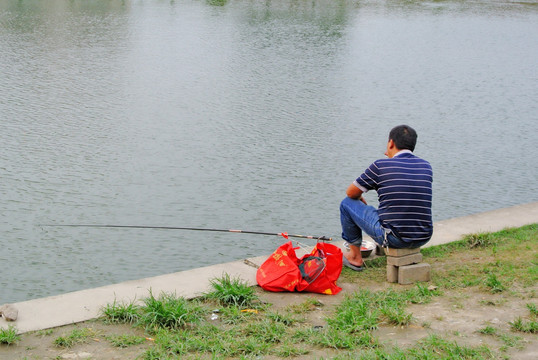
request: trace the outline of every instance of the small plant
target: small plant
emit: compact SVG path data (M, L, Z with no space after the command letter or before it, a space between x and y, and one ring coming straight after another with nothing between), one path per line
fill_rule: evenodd
M521 347L522 338L518 336L514 336L506 334L501 334L500 333L499 338L504 344L501 348L502 351L506 351L508 348Z
M17 329L13 326L9 325L7 329L0 329L0 344L5 344L10 345L14 344L20 340L20 336L17 333Z
M276 355L281 358L290 357L295 357L297 356L309 354L310 351L306 349L289 344L286 344L276 350Z
M38 336L39 336L43 337L52 335L54 331L53 329L44 329L46 330L41 330L36 332L35 334Z
M308 298L304 301L302 303L289 305L287 308L289 311L295 314L301 314L306 313L315 309L323 306L323 302L322 304L318 299L311 297L309 298Z
M286 326L290 326L297 322L298 322L298 320L292 316L288 314L283 314L276 312L271 312L266 315L266 317L274 322L279 323L280 323Z
M496 240L494 235L490 233L481 233L477 234L472 234L465 237L464 239L467 243L470 248L481 247L488 247L496 244Z
M538 333L538 322L533 320L525 321L520 317L519 317L513 322L509 322L510 325L512 330L515 331L527 333Z
M531 303L529 303L525 305L529 310L532 316L538 316L538 310L535 304Z
M123 303L117 303L115 299L112 304L109 304L102 308L101 311L105 319L105 322L114 323L126 323L131 324L135 323L139 320L140 314L140 307L136 305L132 302L127 304Z
M403 326L410 324L412 319L412 314L406 313L404 309L400 307L390 307L388 308L382 308L381 311L387 319L389 323L394 325Z
M246 321L256 315L256 312L248 312L242 311L242 309L238 307L234 306L226 307L219 310L219 317L224 324L235 325Z
M502 292L506 289L504 285L499 281L494 273L490 273L487 278L486 281L486 286L490 287L489 288L492 293L497 293Z
M491 326L487 326L481 329L477 330L477 332L486 335L493 335L497 333L497 330Z
M263 319L263 320L255 322L248 324L245 330L246 334L250 337L252 337L264 343L279 343L284 333L285 335L287 325L281 322L273 321L270 319Z
M178 297L173 294L162 294L156 299L150 290L150 296L144 300L145 304L141 311L140 323L145 326L146 330L151 331L156 331L160 328L177 329L184 327L187 323L196 322L201 319L201 309L188 301L182 297Z
M425 285L421 285L420 283L417 283L415 288L407 290L404 294L405 300L410 302L414 304L424 304L430 302L433 296L440 296L441 292L435 287L430 288Z
M107 339L113 346L122 348L126 348L133 345L138 345L144 343L145 339L145 338L135 335L131 335L124 334L120 335L112 335L107 337Z
M96 335L95 331L89 328L84 328L80 329L75 329L71 331L68 335L59 337L54 340L54 344L58 347L67 348L71 347L76 344L84 343L91 337Z
M206 298L215 300L222 305L226 306L253 307L258 298L253 287L250 286L244 281L239 278L231 278L229 274L225 274L220 278L212 279L210 282L213 290L205 295Z
M400 357L403 359L407 358L420 359L488 359L493 358L493 354L491 352L486 346L474 347L469 347L461 346L455 342L446 340L437 335L431 335L422 340L413 348L407 351L410 356Z

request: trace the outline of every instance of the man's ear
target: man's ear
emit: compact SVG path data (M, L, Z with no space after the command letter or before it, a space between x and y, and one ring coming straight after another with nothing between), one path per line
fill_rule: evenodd
M395 144L394 140L390 139L389 138L388 144L388 148L391 149L395 148Z

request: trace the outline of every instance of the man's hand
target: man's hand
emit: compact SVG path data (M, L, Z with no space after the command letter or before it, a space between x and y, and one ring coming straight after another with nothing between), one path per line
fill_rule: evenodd
M361 199L363 193L364 192L352 183L347 189L346 191L346 195L351 198L354 199ZM360 200L363 201L364 203L364 200Z

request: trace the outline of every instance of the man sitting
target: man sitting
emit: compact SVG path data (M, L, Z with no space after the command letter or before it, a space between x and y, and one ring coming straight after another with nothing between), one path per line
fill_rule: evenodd
M413 154L417 139L417 132L408 125L401 125L393 128L390 132L385 154L388 158L375 161L349 186L346 192L347 196L341 203L340 208L342 231L342 238L348 242L350 251L344 255L343 261L344 265L354 270L359 271L363 269L363 261L360 250L362 239L362 231L364 231L381 246L395 248L417 248L430 241L433 231L432 214L431 210L432 202L432 184L433 176L432 169L429 163ZM379 201L379 209L368 205L361 195L370 190L376 190Z

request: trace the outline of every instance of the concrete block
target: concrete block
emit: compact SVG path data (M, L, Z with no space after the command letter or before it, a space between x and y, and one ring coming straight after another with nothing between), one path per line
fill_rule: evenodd
M385 252L386 255L396 257L405 256L413 254L418 253L420 252L420 248L409 249L409 248L400 249L390 248L384 248Z
M420 264L407 265L398 267L398 284L410 284L421 281L423 282L430 281L431 277L431 268L430 264L426 263L418 263Z
M417 254L413 254L399 257L387 256L387 264L393 265L396 266L402 266L419 263L422 262L423 256L421 253L415 253Z
M386 266L387 270L387 282L391 283L395 283L398 282L398 266L388 265Z

